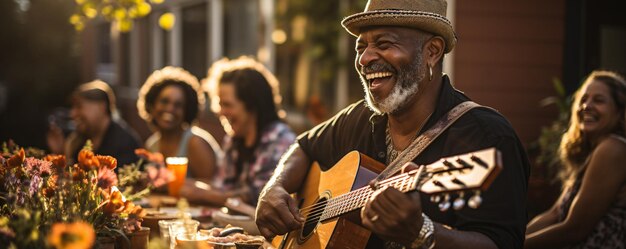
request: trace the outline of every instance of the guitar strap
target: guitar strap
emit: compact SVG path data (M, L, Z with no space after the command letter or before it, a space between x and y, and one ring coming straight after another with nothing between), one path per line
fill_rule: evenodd
M402 166L411 161L424 151L430 144L450 126L464 114L470 110L477 107L483 107L491 109L491 108L480 105L472 101L466 101L459 104L442 116L435 125L415 139L404 151L399 154L397 158L393 161L377 176L376 180L379 181L388 178L401 170Z

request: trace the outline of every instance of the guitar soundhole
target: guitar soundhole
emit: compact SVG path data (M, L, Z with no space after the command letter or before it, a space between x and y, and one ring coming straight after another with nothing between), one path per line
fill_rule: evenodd
M301 243L310 237L313 234L322 214L326 207L328 198L323 196L322 198L318 199L313 206L315 207L311 209L307 215L306 213L306 220L301 230L300 239Z

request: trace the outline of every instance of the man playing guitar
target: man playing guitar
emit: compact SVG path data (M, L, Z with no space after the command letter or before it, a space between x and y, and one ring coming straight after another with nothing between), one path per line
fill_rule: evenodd
M261 232L267 239L302 227L305 220L299 209L299 202L289 195L300 190L312 162L317 162L323 170L330 168L349 152L355 150L387 165L406 150L411 150L410 145L424 133L433 128L458 105L470 99L453 87L448 77L442 73L443 56L455 47L456 37L449 21L445 16L447 4L444 0L369 0L364 12L346 17L341 23L348 32L357 37L355 67L361 78L365 92L365 99L351 105L326 122L300 135L298 140L284 156L273 176L261 194L256 212L256 222ZM379 188L368 200L360 211L361 225L374 233L367 243L367 248L510 248L522 248L526 221L526 195L529 172L529 164L522 145L508 121L491 108L472 108L439 133L423 151L411 161L418 165L426 165L445 157L493 147L501 152L503 169L486 191L482 192L482 205L477 209L448 207L451 201L462 196L446 195L437 203L432 202L430 196L414 192L406 194L392 188Z

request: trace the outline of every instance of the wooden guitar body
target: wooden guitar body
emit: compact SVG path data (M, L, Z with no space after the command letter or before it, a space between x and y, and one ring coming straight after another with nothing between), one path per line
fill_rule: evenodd
M318 164L314 163L310 168L302 188L294 197L299 204L301 214L305 217L305 222L301 228L280 236L275 237L272 241L272 245L277 248L292 248L317 249L326 248L359 249L365 248L371 232L352 221L360 222L358 211L364 206L374 192L368 185L386 166L356 151L352 151L345 156L335 165L327 171L322 171ZM494 147L483 150L445 158L431 164L422 166L417 169L390 177L377 182L378 187L392 187L404 193L416 190L428 195L444 196L444 201L440 207L441 211L447 211L450 206L448 199L450 194L457 194L469 191L475 191L467 206L477 208L483 200L479 196L480 191L486 190L501 170L501 155ZM455 200L454 209L458 210L465 207L465 203L457 205Z
M314 163L309 172L303 188L296 195L296 200L301 202L301 207L306 207L321 203L319 207L303 213L307 220L303 228L291 232L283 236L276 236L271 243L278 248L334 248L357 249L364 248L371 232L343 217L322 222L317 222L315 213L320 213L323 206L324 201L364 186L384 169L384 165L354 150L348 154L335 165L327 171L322 171L318 164Z

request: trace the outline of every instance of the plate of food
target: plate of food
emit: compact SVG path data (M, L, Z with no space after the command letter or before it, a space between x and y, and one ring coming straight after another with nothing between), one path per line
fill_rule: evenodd
M232 248L255 249L265 248L265 241L264 237L255 235L250 235L245 232L243 228L239 227L232 226L228 226L224 228L217 227L207 230L200 230L200 234L201 233L208 236L207 240L209 244L214 246L214 248Z
M244 215L239 215L228 213L223 212L219 210L212 213L212 220L216 223L221 226L225 226L229 225L243 228L247 233L254 235L260 235L260 233L254 219L252 217Z

